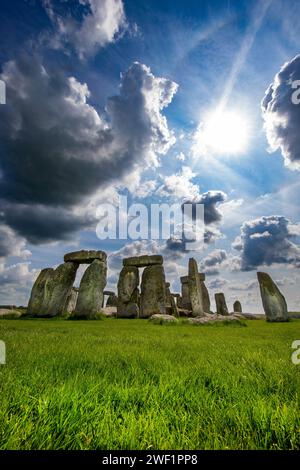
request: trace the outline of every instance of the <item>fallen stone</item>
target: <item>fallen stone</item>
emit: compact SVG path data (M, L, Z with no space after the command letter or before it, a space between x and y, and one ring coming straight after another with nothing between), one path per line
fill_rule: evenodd
M210 314L209 314L202 317L190 318L187 321L188 323L196 325L211 324L223 322L223 323L232 322L241 323L242 318L238 315L229 315L224 318L224 315Z
M17 319L21 317L22 316L22 312L9 308L0 308L0 317L1 321L3 319L7 320L12 319Z
M145 267L155 265L162 265L163 263L163 257L160 255L144 255L142 256L132 257L123 259L123 266L128 266Z
M171 323L175 324L178 323L178 319L171 315L163 314L153 314L149 319L150 322L156 324L161 324L159 325Z
M112 306L107 306L102 309L103 316L104 315L106 317L116 317L117 315L117 308Z
M81 250L79 251L71 252L64 255L64 261L67 262L74 262L80 264L88 264L92 263L95 259L97 259L101 261L106 262L107 256L105 252L104 251L94 250Z
M262 272L258 272L257 275L260 287L261 296L264 309L266 316L267 322L283 322L288 321L288 315L287 304L285 298L276 285L270 276L266 273Z
M103 303L103 291L106 285L107 269L106 262L100 261L99 259L95 259L85 271L81 280L75 311L73 313L72 317L77 318L92 319L96 319L101 312Z
M219 315L228 316L229 314L226 302L225 297L223 293L216 293L215 296L216 308L218 316Z
M166 314L166 293L165 278L164 269L162 265L153 265L145 268L142 275L141 290L141 301L140 318L148 318L155 314Z

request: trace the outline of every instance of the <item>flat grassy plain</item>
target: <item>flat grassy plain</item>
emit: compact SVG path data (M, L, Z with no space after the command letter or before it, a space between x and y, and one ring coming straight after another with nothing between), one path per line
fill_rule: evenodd
M246 321L240 325L200 326L186 325L153 325L145 320L126 320L107 319L100 321L36 320L0 320L0 339L7 343L7 364L0 366L0 449L300 449L300 367L291 362L292 342L300 338L300 320L279 324L269 324L261 320Z

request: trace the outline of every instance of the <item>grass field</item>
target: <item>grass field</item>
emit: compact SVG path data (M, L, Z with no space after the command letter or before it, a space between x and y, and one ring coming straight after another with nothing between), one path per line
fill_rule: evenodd
M108 319L101 321L33 320L0 320L0 339L7 343L7 365L0 365L0 449L300 449L300 367L291 362L291 342L300 338L300 320L279 324L269 324L263 321L248 321L243 325L211 326L173 325L153 325L145 320L125 320Z

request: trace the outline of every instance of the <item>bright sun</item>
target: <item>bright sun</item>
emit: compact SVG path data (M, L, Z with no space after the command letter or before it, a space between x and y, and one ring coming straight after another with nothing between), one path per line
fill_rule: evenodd
M207 153L224 154L238 154L244 152L247 148L249 137L249 127L247 119L242 114L237 111L216 111L207 115L203 123L198 130L198 143Z

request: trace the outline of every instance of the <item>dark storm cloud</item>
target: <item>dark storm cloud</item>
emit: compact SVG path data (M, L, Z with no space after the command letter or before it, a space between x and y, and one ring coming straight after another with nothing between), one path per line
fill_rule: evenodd
M300 80L300 55L298 55L289 62L285 63L275 77L273 82L269 87L262 102L262 109L263 117L265 122L264 126L271 151L280 150L285 161L285 165L291 169L300 170L300 135L299 131L300 121L300 103L293 102L295 98L300 97L299 89L300 81L296 89L292 87L293 83Z
M221 191L217 191L211 190L202 194L198 197L193 200L189 201L185 201L183 205L186 204L192 204L193 208L192 209L193 220L196 216L196 204L204 204L204 221L206 225L208 225L220 222L222 218L222 214L220 212L217 207L218 204L223 202L227 199L227 195Z
M232 247L241 252L241 270L246 271L253 270L262 265L270 266L275 263L288 264L299 267L300 265L300 249L292 240L296 238L299 233L299 226L291 224L289 220L282 216L273 215L246 222L241 226L241 234L234 242Z
M37 57L24 56L4 64L2 77L7 86L7 105L1 107L0 136L1 141L0 156L2 181L0 195L4 209L3 221L34 242L67 237L73 230L82 228L87 218L75 214L72 208L85 202L87 196L92 197L95 191L113 181L118 181L133 169L142 169L154 163L155 155L165 153L174 141L173 134L169 131L166 120L161 112L171 101L178 87L175 83L163 78L155 77L145 65L134 63L121 78L120 95L109 98L107 106L108 119L99 115L95 108L88 104L89 92L87 85L79 82L73 77L66 77L58 71L49 73Z

